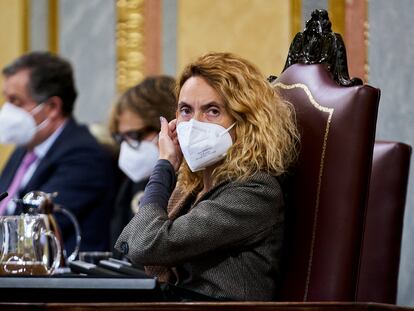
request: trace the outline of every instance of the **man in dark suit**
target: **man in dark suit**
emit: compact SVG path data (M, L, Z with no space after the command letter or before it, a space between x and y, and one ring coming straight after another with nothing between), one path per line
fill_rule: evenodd
M77 93L74 81L72 67L66 60L47 52L32 52L19 58L3 69L4 81L3 91L6 102L0 109L0 143L11 143L17 145L0 176L0 192L9 191L10 197L0 203L0 214L6 215L21 213L20 209L11 198L22 198L27 192L36 190L48 193L59 192L54 202L71 211L76 217L80 225L82 237L81 250L108 250L109 221L113 200L113 176L112 163L109 155L90 133L86 127L78 124L72 114ZM56 217L62 233L66 251L71 252L75 246L75 235L73 226L65 215L56 213Z

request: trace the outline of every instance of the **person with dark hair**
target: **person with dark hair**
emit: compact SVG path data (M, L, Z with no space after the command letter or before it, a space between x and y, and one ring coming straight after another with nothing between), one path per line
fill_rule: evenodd
M142 82L126 90L119 98L113 106L109 122L109 129L120 148L118 163L119 168L125 175L125 179L120 186L117 196L111 221L111 246L113 246L120 233L136 213L138 202L148 181L150 175L158 159L158 133L160 129L159 117L164 116L169 120L175 119L176 100L174 91L175 79L169 76L160 75L145 78ZM115 258L122 256L113 248Z
M0 143L17 145L0 175L0 192L7 191L10 196L0 203L0 215L10 215L22 213L21 207L15 204L12 198L21 198L30 191L57 192L58 194L54 201L73 213L79 222L82 236L81 250L90 251L108 250L109 246L108 235L111 206L113 202L113 171L110 156L90 133L87 127L78 124L72 114L77 93L71 64L67 60L48 52L31 52L20 57L3 69L2 73L4 77L3 93L6 100L0 111ZM60 214L55 214L62 233L65 249L69 254L75 247L76 238L73 226L68 218Z

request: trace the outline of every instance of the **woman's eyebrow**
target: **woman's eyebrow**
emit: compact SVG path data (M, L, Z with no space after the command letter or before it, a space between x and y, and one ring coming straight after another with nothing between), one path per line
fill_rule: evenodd
M213 106L218 107L224 108L224 105L220 103L215 101L211 101L211 102L206 103L202 105L200 105L204 108L208 108Z
M224 109L224 104L220 103L216 101L210 101L212 102L208 102L201 105L201 107L209 107L214 106L223 107ZM178 106L179 108L183 106L189 105L188 103L184 101L180 101L179 103L178 101Z
M178 108L180 108L180 107L188 105L186 102L182 101L178 102Z

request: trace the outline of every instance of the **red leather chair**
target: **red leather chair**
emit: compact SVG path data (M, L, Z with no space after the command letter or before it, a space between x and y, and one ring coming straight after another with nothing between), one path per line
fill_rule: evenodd
M346 65L345 48L339 35L332 33L326 11L314 11L305 31L296 35L290 49L284 72L272 83L282 96L294 105L301 137L301 147L298 164L284 185L286 196L286 236L282 276L280 281L279 300L286 301L355 301L356 297L361 245L364 224L365 208L367 203L380 90L367 85L362 85L359 79L349 79Z
M380 93L378 89L365 85L361 86L345 87L337 85L324 65L320 64L310 65L295 64L289 67L274 83L284 98L288 100L295 106L299 128L301 133L301 149L298 163L293 175L287 181L285 189L287 196L286 254L284 270L281 283L279 299L286 301L355 301L355 296L361 243L371 167L377 112Z
M279 300L286 301L355 301L395 303L396 297L404 208L407 188L411 146L396 142L376 142L374 147L376 121L380 90L363 84L359 78L349 79L345 47L340 35L333 33L327 12L323 10L315 10L303 33L297 33L291 45L284 71L278 79L271 77L269 79L282 96L294 105L301 134L301 149L298 164L284 184L286 196L286 245L284 253L284 267L280 283Z
M409 145L400 142L376 141L374 147L374 153L369 195L368 206L365 219L364 238L362 243L361 260L358 280L357 301L363 301L395 304L396 301L402 232L409 171L411 150Z

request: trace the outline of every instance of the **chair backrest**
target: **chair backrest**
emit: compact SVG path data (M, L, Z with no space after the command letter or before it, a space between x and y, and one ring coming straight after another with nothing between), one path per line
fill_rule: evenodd
M376 141L374 148L374 152L368 204L365 220L364 236L361 254L361 262L358 280L357 301L364 301L395 304L396 300L402 232L411 153L411 147L403 143L386 141Z
M355 301L359 262L365 210L367 200L380 90L367 85L356 85L362 82L356 79L350 81L343 57L345 48L339 35L331 33L326 11L314 11L305 31L297 35L292 43L284 72L272 83L285 99L295 106L298 125L301 135L301 148L298 162L292 175L288 177L284 188L286 195L286 232L284 262L279 292L279 300L290 301ZM337 49L328 46L327 43L342 47Z

